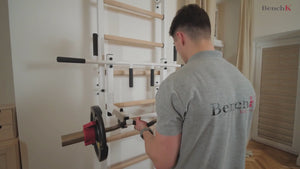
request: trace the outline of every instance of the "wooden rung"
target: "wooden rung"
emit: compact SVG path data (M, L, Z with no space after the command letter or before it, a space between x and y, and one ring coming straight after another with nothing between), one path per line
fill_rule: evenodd
M124 9L125 9L139 13L149 16L163 20L164 18L164 16L160 14L150 11L146 10L136 7L123 3L113 0L104 0L104 3L112 6L118 7Z
M133 70L133 75L135 76L139 76L150 75L150 70ZM114 75L116 76L120 76L129 75L129 71L127 70L114 70ZM160 75L160 71L158 70L153 74L158 75Z
M77 132L69 134L62 136L61 135L62 145L63 146L71 145L76 143L83 142L84 140L84 132L82 131L78 131L80 132ZM140 132L136 130L132 130L132 131L122 133L110 136L111 137L106 137L106 141L109 142L115 141L118 140L129 137L140 134ZM153 126L149 127L153 130L155 127Z
M149 113L140 115L130 116L129 117L130 119L134 119L138 117L145 118L157 118L157 113L156 112L154 113Z
M139 131L135 130L134 130L127 132L118 134L108 137L107 138L107 142L110 142L118 140L129 137L136 135L140 134L139 133Z
M111 166L110 165L110 169L122 169L135 164L145 160L149 158L147 154L142 154L144 155L140 155L130 159L117 163Z
M84 135L83 131L79 131L81 132L77 132L69 134L62 136L61 137L62 142L62 146L65 146L73 144L80 142L83 142L84 140Z
M128 107L142 105L152 104L155 103L155 99L149 99L145 100L132 101L128 102L116 103L114 105L120 108L123 107Z
M159 47L163 48L164 46L164 44L163 43L159 43L148 41L140 40L136 39L128 38L112 35L106 35L108 34L104 35L104 39L106 40L110 40L122 42L133 44L139 45L143 45L153 47Z
M84 135L83 131L78 131L80 132L77 132L62 136L61 138L62 142L62 146L64 146L71 145L76 143L83 142L84 140ZM132 131L127 132L114 135L106 138L107 142L110 142L118 140L132 136L140 134L138 133L140 132L136 130L132 130Z
M136 130L133 130L131 131L118 134L108 137L107 138L107 142L117 141L118 140L129 137L136 135L139 135L140 133L140 132ZM153 131L155 127L153 126L150 127Z

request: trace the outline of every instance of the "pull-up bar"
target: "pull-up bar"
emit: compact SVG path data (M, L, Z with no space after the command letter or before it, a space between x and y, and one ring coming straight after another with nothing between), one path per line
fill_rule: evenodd
M163 20L164 18L164 16L160 14L150 11L139 8L123 3L113 0L104 0L104 2L105 4L117 7L124 9L126 9L130 11L132 11L145 15L149 16Z
M156 67L181 67L181 65L177 64L173 64L155 63L141 63L135 62L115 61L98 61L81 58L62 57L60 57L60 56L58 57L57 58L57 62L74 63L91 64L107 65L111 65L128 66L132 67L135 66L140 66L145 67L143 66Z
M110 65L111 69L114 65L119 66L125 66L129 67L129 87L133 87L133 69L134 65L136 67L142 66L143 67L151 67L150 74L150 85L153 86L154 86L154 79L155 71L154 69L155 67L167 69L167 67L181 67L181 65L177 64L167 64L166 62L164 63L143 63L133 62L129 62L121 61L123 62L109 61L100 61L90 60L82 58L61 57L60 57L57 57L57 62L74 63L91 64L106 65Z
M163 48L164 46L164 44L163 43L159 43L155 42L147 41L135 39L123 37L113 35L109 35L105 34L104 37L105 40L109 40L122 42L138 45L143 45L153 47L159 47Z

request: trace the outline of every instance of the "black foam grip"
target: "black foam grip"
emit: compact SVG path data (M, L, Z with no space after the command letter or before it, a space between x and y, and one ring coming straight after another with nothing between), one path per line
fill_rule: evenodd
M150 85L153 86L154 86L154 69L151 69L150 80Z
M147 127L149 127L155 124L157 121L156 119L153 120L147 123ZM134 119L132 124L135 125L136 125L136 121Z
M93 54L94 56L98 56L98 34L97 33L93 33Z
M173 46L173 61L177 61L177 51L175 46Z
M86 63L86 60L82 58L77 58L63 57L57 57L57 62L73 63Z
M156 120L157 119L153 120L147 123L148 128L149 127L153 125L158 121Z
M133 68L129 68L129 87L133 87Z

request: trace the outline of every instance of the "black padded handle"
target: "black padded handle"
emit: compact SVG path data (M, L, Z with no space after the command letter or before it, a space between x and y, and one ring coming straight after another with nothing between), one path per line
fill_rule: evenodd
M129 68L129 87L133 87L133 68Z
M86 63L86 60L81 58L77 58L63 57L58 56L57 58L57 62L73 63Z
M153 125L157 122L156 118L155 120L153 120L147 123L147 127L149 127Z
M173 61L177 61L177 51L175 46L173 46Z
M93 33L93 54L94 56L98 56L98 34L97 33Z
M155 124L157 121L156 119L153 120L147 123L147 127L149 127ZM136 121L134 119L133 124L134 125L136 125Z
M154 69L151 69L150 78L150 86L154 86Z

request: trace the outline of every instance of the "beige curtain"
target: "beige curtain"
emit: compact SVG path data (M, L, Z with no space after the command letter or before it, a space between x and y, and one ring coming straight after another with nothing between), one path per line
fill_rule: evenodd
M253 83L254 77L254 57L252 57L252 26L253 20L252 22L253 12L253 0L241 0L241 11L240 18L239 35L238 46L237 61L237 65L236 65L241 72Z
M190 4L198 4L198 5L206 10L206 2L209 0L185 0L185 5Z
M239 70L244 74L246 78L248 78L253 85L254 85L254 57L252 57L252 27L253 19L252 21L253 13L253 0L241 0L240 19L239 34L238 45L237 60L236 65ZM251 151L247 151L246 156L253 153ZM248 142L250 141L251 137L250 131L248 138Z
M207 12L210 18L211 26L211 39L213 43L214 37L215 25L215 21L216 5L216 0L185 0L185 5L190 4L197 4Z

